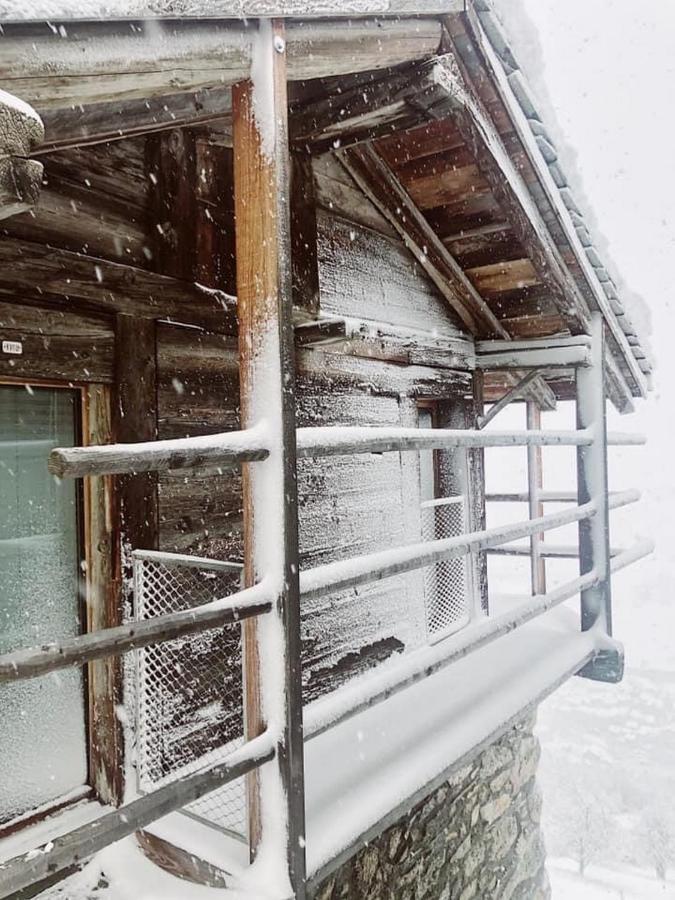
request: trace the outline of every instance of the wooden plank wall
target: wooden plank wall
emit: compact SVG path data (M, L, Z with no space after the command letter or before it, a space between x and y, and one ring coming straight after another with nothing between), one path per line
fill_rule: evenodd
M302 566L308 567L339 558L381 549L413 539L405 531L404 504L416 501L415 484L402 477L402 462L398 453L300 461L299 483ZM404 577L309 604L304 612L305 683L308 699L315 697L391 654L420 644L423 638L421 597L410 597ZM234 340L165 324L158 327L158 402L160 438L217 432L238 427L238 383ZM172 473L160 476L160 548L241 561L241 485L239 475L189 478ZM299 425L340 424L398 424L402 422L399 397L371 393L367 382L357 384L345 378L299 374L297 388Z
M350 176L330 153L314 160L315 179L317 186L319 275L322 313L386 322L392 325L453 336L462 334L460 323L383 216L355 185Z
M146 174L145 139L130 139L89 147L60 151L46 155L41 160L44 164L43 186L36 209L3 222L2 233L14 236L141 267L152 268L154 241L150 212L152 183Z
M166 135L147 146L135 139L78 151L62 151L46 157L47 184L43 204L34 218L22 216L5 224L14 234L150 268L164 268L166 253L154 232L168 222L167 234L180 220L180 208L158 208L154 182L171 178L173 155L181 149ZM388 322L392 325L454 335L461 333L445 304L376 209L359 192L336 160L330 155L313 161L318 213L319 285L323 312ZM417 466L395 454L302 461L300 471L301 559L306 567L415 540L415 517L409 514L418 501ZM304 610L306 698L316 697L392 654L419 645L424 639L424 609L418 580L401 577L314 603ZM159 322L156 333L157 436L161 439L218 432L239 427L239 393L235 339ZM23 357L0 357L0 374L111 383L114 372L114 322L82 310L57 311L22 305L13 297L0 304L0 330L4 339L22 339L26 348ZM158 481L159 548L241 561L241 483L238 476L163 474ZM299 424L414 424L415 403L399 392L407 370L392 366L392 388L372 390L367 360L352 361L363 377L317 374L324 367L306 365L298 378ZM198 140L186 149L196 166L217 171L227 164L223 148L209 148ZM198 220L207 219L225 197L226 180L213 179L215 195L197 186ZM222 276L197 255L184 264L207 284ZM228 246L224 226L229 212L219 223L218 247ZM199 704L209 703L208 690Z

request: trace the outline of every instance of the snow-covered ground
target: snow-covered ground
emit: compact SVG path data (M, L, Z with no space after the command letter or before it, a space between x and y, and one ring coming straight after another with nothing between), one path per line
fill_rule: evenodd
M548 870L552 888L553 900L618 900L675 900L675 881L669 879L665 884L657 880L649 873L634 868L608 869L591 865L583 877L578 874L576 865L573 861L563 858L549 859Z

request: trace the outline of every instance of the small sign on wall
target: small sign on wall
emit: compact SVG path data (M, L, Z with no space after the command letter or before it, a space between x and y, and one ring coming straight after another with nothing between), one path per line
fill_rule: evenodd
M3 340L2 343L2 351L4 354L15 355L23 355L23 346L21 342L17 341Z

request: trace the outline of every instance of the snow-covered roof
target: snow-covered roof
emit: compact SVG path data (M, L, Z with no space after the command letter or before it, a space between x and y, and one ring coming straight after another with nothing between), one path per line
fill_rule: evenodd
M585 196L578 173L570 170L569 161L574 154L565 151L561 130L557 125L552 105L535 98L518 60L530 59L529 72L541 68L541 53L536 32L529 22L521 4L506 0L494 4L489 0L472 0L480 24L502 66L512 92L527 122L542 161L567 211L578 242L592 270L592 278L599 283L623 332L627 336L638 365L648 375L654 367L644 343L649 326L649 315L646 303L636 293L624 289L605 248L600 249L591 205ZM631 316L640 324L639 337ZM545 116L540 113L541 105L546 105ZM566 167L562 162L561 156L566 156Z

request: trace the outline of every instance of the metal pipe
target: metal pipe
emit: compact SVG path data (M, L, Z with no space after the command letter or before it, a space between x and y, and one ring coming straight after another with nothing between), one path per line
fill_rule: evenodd
M194 568L206 571L218 571L238 573L243 569L243 564L238 562L226 561L155 550L133 550L132 555L133 560L147 561L167 567Z
M415 544L378 552L360 557L329 563L301 573L300 584L303 600L315 599L325 595L389 577L393 575L426 567L452 557L462 556L476 550L481 551L519 538L528 537L533 533L546 531L591 517L595 514L596 506L592 501L580 507L550 514L532 521L506 525L447 539Z
M579 559L578 545L557 545L545 543L541 550L541 555L546 558L551 559ZM531 552L529 545L523 544L511 544L492 548L487 551L490 555L499 555L508 556L529 557ZM613 558L624 552L621 548L611 548L610 553Z
M655 550L655 542L649 538L638 542L632 547L613 555L610 564L610 569L613 574L619 571L650 554Z
M529 372L503 396L496 402L492 405L487 413L477 418L477 425L479 429L483 429L505 408L517 399L521 398L529 385L536 379L540 377L541 373L538 370L534 369Z
M599 582L583 591L581 597L581 626L584 631L596 626L611 637L612 627L609 529L606 409L603 372L604 346L603 318L595 312L592 317L592 366L576 370L577 426L580 431L593 433L593 443L577 448L578 503L582 505L591 502L596 503L597 515L591 519L579 520L580 575L593 571L599 575Z
M305 714L305 737L310 740L345 721L442 669L543 614L555 606L576 595L582 590L591 588L597 581L597 575L592 572L577 578L545 595L530 599L513 610L494 618L484 619L430 648L426 648L410 653L395 666L366 677L370 689L364 686L365 679L353 686L348 685L309 707Z
M627 503L637 502L641 496L639 490L631 489L630 490L609 492L609 508L612 509ZM578 503L578 497L577 493L561 491L542 491L538 497L543 502L568 503ZM520 502L529 503L529 497L528 493L508 493L498 494L486 494L486 502L503 502L516 503Z
M539 518L544 515L543 503L540 498L543 483L542 450L540 446L528 445L527 450L528 494L529 515L531 519ZM543 538L543 533L535 533L530 536L530 547L531 589L533 595L546 594L546 573L545 560L541 553ZM536 402L528 401L526 405L526 425L528 430L541 430L541 410Z

